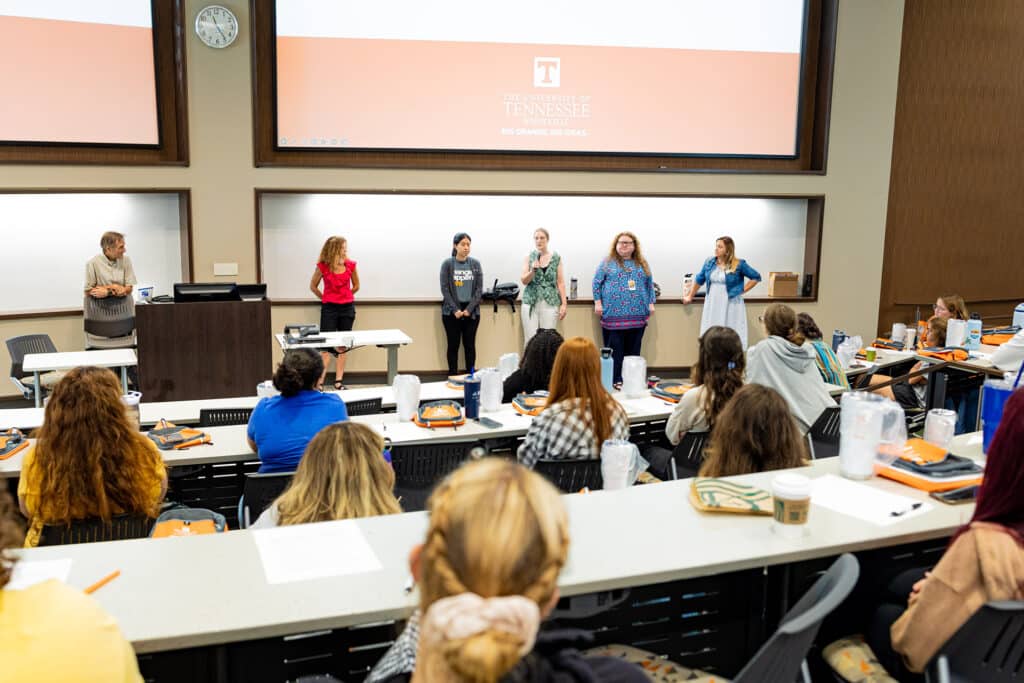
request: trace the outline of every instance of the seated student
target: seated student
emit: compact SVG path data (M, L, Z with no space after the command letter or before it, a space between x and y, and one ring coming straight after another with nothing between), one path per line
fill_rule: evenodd
M57 580L48 580L20 590L6 588L18 559L11 551L23 542L22 534L16 521L13 502L5 487L0 487L0 680L16 682L26 681L56 681L76 683L142 683L135 653L115 622L93 598Z
M841 386L845 389L850 389L849 379L840 364L831 346L823 340L823 334L811 316L805 312L797 315L797 329L805 338L805 344L809 342L815 353L815 360L823 380L827 383Z
M768 387L756 384L748 384L737 391L721 412L714 428L704 462L698 475L702 477L721 477L804 466L808 459L807 444L790 412L789 408L779 393Z
M804 337L797 328L797 316L791 307L779 303L770 304L762 316L763 326L769 336L750 349L747 356L747 382L759 384L773 388L785 399L802 432L807 433L825 408L837 405L829 393L815 363L815 353L812 347L805 343Z
M889 674L901 681L922 680L910 672L921 672L942 646L983 605L991 601L1024 600L1024 497L1020 493L1024 486L1024 392L1016 391L1009 399L987 455L985 476L978 492L975 510L969 523L957 530L939 563L911 587L906 604L884 604L877 609L868 632L867 642Z
M527 343L518 369L505 379L503 386L503 403L509 403L519 394L548 389L552 369L556 355L564 340L556 330L543 328L536 332Z
M1024 358L1024 328L1015 334L1010 340L1001 345L992 353L991 360L994 365L1001 370L1014 372L1018 371Z
M964 300L960 295L954 294L947 294L939 297L933 306L934 316L946 319L968 320L970 318L968 309Z
M928 382L928 375L923 375L892 385L871 390L899 403L905 409L920 409L925 407ZM938 316L934 316L928 320L928 331L925 345L933 347L944 347L946 338L947 319ZM877 374L871 377L871 384L874 385L890 381L893 377ZM910 372L916 372L928 365L924 360L914 365Z
M731 328L720 326L711 326L698 340L698 358L693 369L692 381L695 387L687 392L674 407L665 428L666 437L673 445L677 445L687 432L710 432L716 419L728 401L743 384L743 375L745 368L745 357L739 335Z
M557 354L552 372L547 406L541 414L534 418L518 451L519 462L531 468L538 459L598 459L604 441L608 439L628 439L629 425L625 411L601 384L599 352L593 342L583 337L574 337L564 342Z
M323 372L323 362L319 354L310 348L288 350L273 377L273 383L280 395L261 400L256 406L248 421L247 436L249 446L256 451L261 462L260 473L290 472L295 470L309 441L325 426L348 419L345 403L338 395L319 393L319 387Z
M392 492L395 481L394 471L383 457L384 439L368 426L347 421L329 425L319 432L310 442L287 489L249 528L262 528L401 513L401 507Z
M166 470L159 450L129 419L121 399L121 382L109 368L75 367L55 387L45 408L43 423L37 432L37 442L25 452L18 489L21 512L30 520L25 547L36 547L43 526L69 523L74 520L101 518L105 520L122 513L141 514L156 518L167 486Z
M583 631L538 632L541 623L558 601L557 578L567 558L569 540L567 515L558 492L545 479L511 462L490 458L464 465L438 486L428 502L429 524L424 543L411 549L410 568L420 590L420 605L397 640L371 672L366 683L417 681L445 682L558 681L643 683L650 680L638 667L609 657L586 657L578 651L593 636Z

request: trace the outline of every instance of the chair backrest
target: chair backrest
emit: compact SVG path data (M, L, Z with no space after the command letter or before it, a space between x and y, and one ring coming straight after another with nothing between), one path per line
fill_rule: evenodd
M983 606L943 645L928 667L929 680L948 681L952 683L966 683L972 681L984 681L988 683L1015 682L1024 679L1024 602L1018 601L989 602Z
M349 416L362 415L370 415L382 412L382 398L377 397L346 402L346 411Z
M476 443L451 443L393 446L391 450L392 464L396 476L395 495L401 498L401 503L403 511L423 510L431 491L437 483L468 459L468 454L478 444Z
M859 575L859 564L852 554L842 554L785 615L776 631L734 678L732 683L794 683L803 666L803 661L814 639L823 620L852 592Z
M696 475L699 470L704 458L704 451L710 436L710 432L687 432L672 452L671 467L673 471L673 478L678 479Z
M812 456L817 459L837 456L839 451L840 429L840 406L829 406L822 411L808 433L810 437L813 450Z
M11 369L11 377L20 379L24 374L22 368L24 356L29 354L42 353L52 353L58 351L48 334L31 334L14 337L6 340L7 349L12 362Z
M541 459L535 463L534 470L545 477L560 490L566 493L576 493L585 487L594 490L601 490L603 484L600 459L580 460L557 460Z
M256 521L259 516L283 493L294 476L293 472L286 473L247 473L243 489L243 494L240 502L239 523L240 528L246 528Z
M154 520L144 515L130 514L114 515L108 523L98 518L74 520L69 525L45 525L41 532L38 545L45 546L86 543L141 538L148 537Z
M85 295L83 308L84 316L84 328L87 333L98 336L114 338L130 335L135 327L135 319L134 302L131 296L98 298Z
M238 425L242 425L247 424L254 408L214 408L212 409L200 409L200 427L208 427Z

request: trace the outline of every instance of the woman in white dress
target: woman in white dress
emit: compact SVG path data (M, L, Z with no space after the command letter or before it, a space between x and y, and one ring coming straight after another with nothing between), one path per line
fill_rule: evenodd
M689 304L701 286L707 286L700 331L701 336L711 327L717 325L728 327L736 331L740 338L743 349L747 349L747 320L743 295L761 281L761 275L744 260L735 256L735 244L731 237L723 236L716 240L715 255L706 260L688 291L683 293L682 303Z

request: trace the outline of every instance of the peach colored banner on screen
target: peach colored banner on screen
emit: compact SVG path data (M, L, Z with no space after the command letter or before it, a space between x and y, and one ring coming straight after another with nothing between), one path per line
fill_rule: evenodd
M278 141L281 146L322 146L414 148L544 150L669 153L794 155L800 55L783 53L686 50L282 37L278 38Z
M0 140L13 141L122 143L129 144L155 144L159 143L151 28L0 16L0 89L5 103L0 108Z

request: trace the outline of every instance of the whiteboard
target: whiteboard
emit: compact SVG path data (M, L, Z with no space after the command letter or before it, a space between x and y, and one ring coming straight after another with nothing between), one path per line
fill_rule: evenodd
M579 298L591 298L591 281L600 261L608 255L613 238L621 229L635 232L663 296L681 296L684 273L697 272L705 259L713 254L716 238L727 234L736 241L738 257L747 259L765 278L749 295L767 296L768 271L802 271L808 206L806 198L733 198L630 196L443 195L334 193L307 194L267 193L260 195L262 275L272 299L313 299L308 287L322 244L330 234L347 238L349 257L357 262L361 286L358 299L440 299L439 272L441 262L450 255L454 233L464 231L472 237L472 256L481 262L486 289L496 280L518 282L526 257L533 248L532 234L538 226L551 232L550 248L561 254L567 288L571 277L579 278Z
M76 308L81 309L83 303L85 262L102 251L99 245L102 232L113 230L125 234L127 254L132 260L138 283L155 285L154 294L170 293L173 283L183 281L182 234L178 193L91 193L27 194L0 194L0 233L10 252L0 272L0 291L4 292L0 313Z

